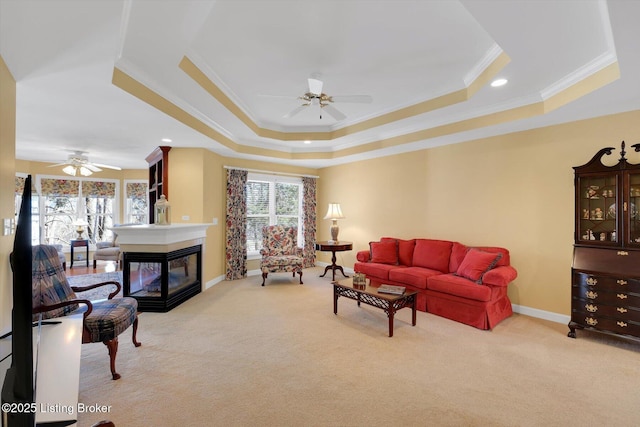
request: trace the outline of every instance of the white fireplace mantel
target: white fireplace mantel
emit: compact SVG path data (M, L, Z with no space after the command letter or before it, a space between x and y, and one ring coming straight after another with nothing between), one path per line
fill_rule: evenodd
M206 229L213 224L177 223L179 224L163 225L148 224L138 225L130 225L114 227L111 230L118 235L118 243L123 252L136 251L162 252L168 249L172 250L181 246L184 247L183 243L187 242L192 243L201 243L206 237Z

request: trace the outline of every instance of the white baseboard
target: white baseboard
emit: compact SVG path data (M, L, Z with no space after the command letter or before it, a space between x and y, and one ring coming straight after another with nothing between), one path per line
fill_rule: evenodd
M533 317L551 321L557 323L568 324L570 320L570 316L542 310L529 307L512 304L513 312Z
M219 283L225 280L225 276L223 275L221 275L207 282L206 282L204 291Z

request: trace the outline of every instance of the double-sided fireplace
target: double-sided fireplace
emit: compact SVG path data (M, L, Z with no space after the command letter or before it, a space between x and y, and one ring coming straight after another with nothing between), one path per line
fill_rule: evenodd
M202 291L202 272L203 246L208 224L174 224L167 226L152 225L142 225L114 227L113 231L117 234L123 257L123 295L137 298L139 311L167 312Z
M201 291L201 245L197 245L165 253L135 252L128 252L124 253L123 278L123 295L137 298L139 311L145 311L166 312L195 295Z

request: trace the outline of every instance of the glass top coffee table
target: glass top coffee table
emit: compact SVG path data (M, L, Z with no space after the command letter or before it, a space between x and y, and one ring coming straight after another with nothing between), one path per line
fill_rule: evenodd
M413 291L406 291L401 295L397 295L378 292L378 288L369 285L369 279L366 286L354 286L352 278L337 281L333 281L334 312L337 316L338 298L342 296L357 301L359 307L361 303L382 309L388 316L389 337L393 337L394 319L395 313L402 308L409 307L412 309L412 326L416 326L416 302L417 292Z

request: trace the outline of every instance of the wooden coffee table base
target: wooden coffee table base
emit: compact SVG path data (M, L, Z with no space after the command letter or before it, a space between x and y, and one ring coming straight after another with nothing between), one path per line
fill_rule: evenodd
M397 295L378 293L376 287L367 286L363 289L357 289L353 287L351 279L338 282L333 282L334 312L337 316L338 297L342 296L351 299L356 300L359 307L361 302L374 307L380 308L386 313L388 317L389 337L393 337L394 321L395 313L399 310L406 307L411 307L412 311L412 326L416 326L416 300L417 293L409 291L401 295Z

